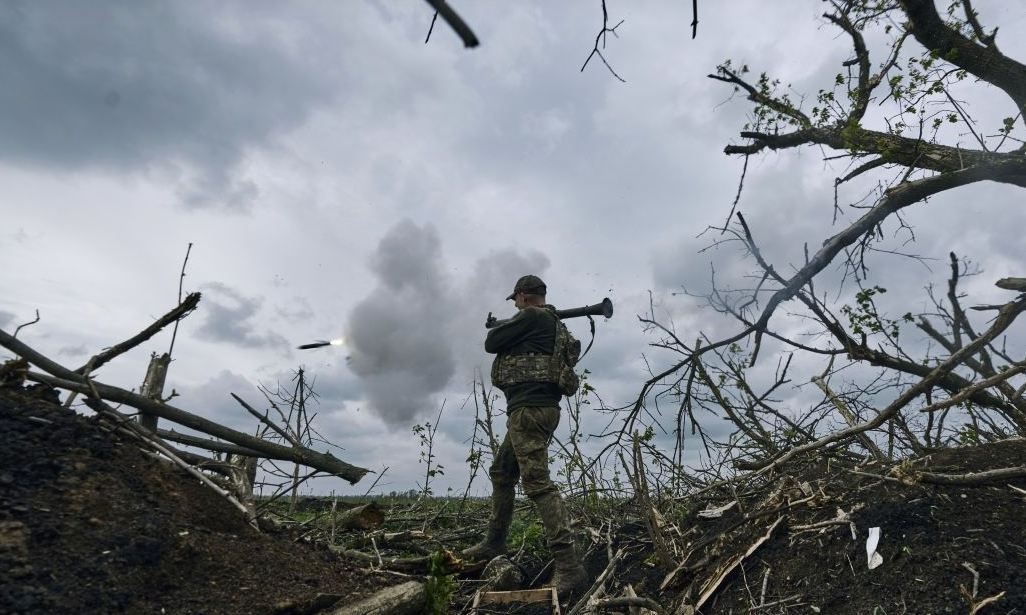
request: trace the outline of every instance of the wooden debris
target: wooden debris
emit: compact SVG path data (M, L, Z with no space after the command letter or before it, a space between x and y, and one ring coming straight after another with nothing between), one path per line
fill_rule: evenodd
M230 428L168 404L86 378L56 363L0 329L0 345L21 356L51 375L30 372L27 376L30 380L104 399L116 403L123 403L138 409L147 411L156 416L253 450L263 457L294 462L344 478L352 483L357 482L369 471L340 460L331 455L306 448L286 447Z
M418 615L423 612L426 597L425 584L419 581L409 581L404 583L382 590L370 597L352 604L330 611L325 615Z
M776 527L780 524L784 517L778 517L776 521L769 527L765 534L753 543L744 553L732 558L718 569L702 588L700 595L694 606L697 611L716 591L724 579L743 561L755 551L770 538Z
M536 603L550 605L552 615L557 615L561 613L556 590L551 588L507 591L480 591L476 593L472 604L473 612L476 615L480 607L488 605L499 605L520 603L531 604Z
M339 528L363 530L372 530L381 526L385 520L385 514L375 501L370 503L355 507L342 512L338 517L335 522Z

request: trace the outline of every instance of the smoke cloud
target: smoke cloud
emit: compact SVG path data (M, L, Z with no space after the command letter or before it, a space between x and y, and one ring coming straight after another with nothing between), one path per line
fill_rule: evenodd
M483 325L487 311L513 307L503 301L518 277L527 273L543 274L549 262L547 256L535 251L523 255L508 249L493 252L477 260L466 278L456 279L444 273L450 270L443 257L439 233L430 223L420 226L405 219L386 233L370 259L369 268L377 279L377 285L368 296L355 306L350 315L347 334L350 356L349 367L358 376L372 410L393 428L407 428L419 418L437 410L441 395L457 375L454 391L458 394L469 393L475 370L489 360L482 347L485 332Z
M355 306L350 316L347 338L352 351L350 367L361 379L372 408L390 425L408 427L417 416L433 405L433 395L442 390L452 377L455 368L453 354L449 342L452 301L442 267L441 244L437 231L431 225L419 226L408 220L396 225L384 236L371 258L370 269L377 276L378 285L369 296Z

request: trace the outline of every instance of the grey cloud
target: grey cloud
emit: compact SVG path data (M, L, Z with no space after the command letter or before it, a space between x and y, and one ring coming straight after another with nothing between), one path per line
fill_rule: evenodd
M290 323L295 323L308 321L314 318L315 314L310 304L309 300L304 297L294 297L292 301L289 305L278 306L276 310L277 315Z
M0 328L6 327L14 321L16 315L14 313L3 310L0 310Z
M363 392L359 378L348 368L346 361L340 361L332 365L309 367L307 372L312 379L312 389L319 399L321 405L329 409L335 409L345 406L350 402L361 399Z
M263 398L252 383L244 377L228 370L222 370L206 382L196 385L183 385L174 383L173 373L168 375L172 381L167 389L173 388L179 395L172 404L235 429L251 433L256 425L256 420L241 407L229 394L236 393L249 404L259 408L263 406L262 402Z
M15 163L72 170L154 171L179 180L179 194L187 206L216 203L229 208L245 208L258 193L255 183L238 177L237 166L246 149L300 124L312 108L329 97L330 87L303 41L273 35L282 24L264 18L258 5L96 1L87 3L59 2L9 2L0 7L0 71L10 85L0 95L0 133L4 134L0 158Z
M204 286L205 295L204 310L206 317L196 333L197 338L218 342L224 342L248 348L271 348L278 347L288 352L288 342L283 336L272 331L257 333L254 321L264 300L259 297L248 297L222 283L209 283Z
M88 353L87 347L83 344L72 346L64 346L58 350L58 354L71 357L82 356Z

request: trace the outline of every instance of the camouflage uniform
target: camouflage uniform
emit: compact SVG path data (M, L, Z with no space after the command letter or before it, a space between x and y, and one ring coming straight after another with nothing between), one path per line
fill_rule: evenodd
M496 502L512 502L517 479L522 480L524 492L535 504L545 532L547 544L553 553L573 548L573 537L568 527L567 516L558 487L549 479L548 448L560 418L559 405L521 407L508 411L507 432L489 471Z
M507 385L502 389L507 401L507 432L491 466L489 473L493 487L492 510L487 537L479 544L464 552L470 557L488 557L504 550L514 505L514 492L517 481L521 479L524 492L535 505L544 529L547 543L556 561L556 581L560 590L573 588L581 583L585 574L577 556L565 506L558 488L549 477L548 448L559 422L562 394L558 386L551 382L530 381ZM557 318L552 306L525 307L513 318L489 331L484 350L499 356L529 354L552 355L555 347ZM526 276L517 283L515 293L522 290L524 280L533 281L541 285L539 294L544 295L544 283L533 276Z

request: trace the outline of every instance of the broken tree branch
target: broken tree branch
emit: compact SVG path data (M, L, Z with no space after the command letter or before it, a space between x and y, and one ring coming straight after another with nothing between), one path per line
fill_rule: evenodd
M116 403L122 403L151 413L161 418L256 451L262 457L291 461L325 472L339 476L355 484L369 471L344 462L327 453L322 453L306 448L285 447L238 431L157 400L152 400L132 392L91 380L49 359L4 331L0 330L0 344L53 376L31 372L26 376L34 381L85 394L91 394Z
M84 375L97 369L114 358L146 341L169 324L176 322L187 315L196 308L201 297L201 293L195 292L189 294L181 303L136 335L99 353L93 357L84 365L74 370L76 373Z

